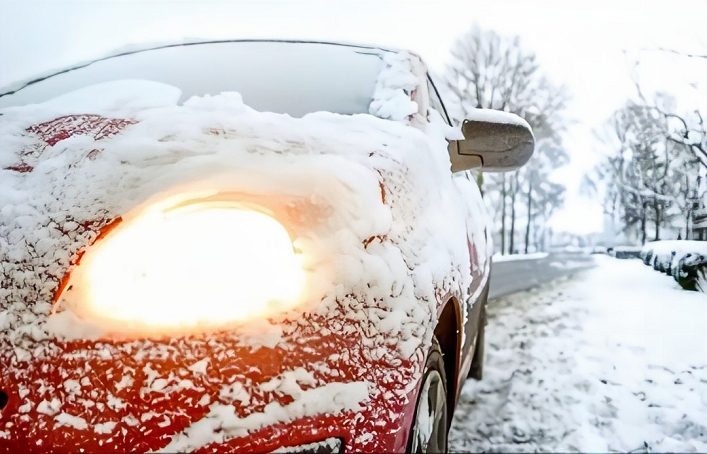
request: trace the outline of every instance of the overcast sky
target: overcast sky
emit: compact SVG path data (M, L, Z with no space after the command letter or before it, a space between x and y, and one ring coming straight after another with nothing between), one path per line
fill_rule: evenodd
M600 145L592 138L592 132L635 91L629 74L632 70L647 87L675 93L682 109L707 108L707 59L689 59L657 50L661 47L687 52L707 53L707 0L633 1L510 0L464 1L375 1L361 2L331 1L195 1L135 0L53 1L0 0L0 87L45 71L107 54L125 44L177 40L185 37L226 38L297 38L341 40L408 48L421 54L433 70L441 73L449 57L449 48L474 22L502 33L520 35L522 45L536 53L543 70L555 83L566 85L572 97L568 113L576 122L567 135L566 145L573 162L552 177L569 186L568 207L553 220L555 228L579 232L601 229L600 203L575 195L580 177L597 161ZM642 63L634 69L637 59Z

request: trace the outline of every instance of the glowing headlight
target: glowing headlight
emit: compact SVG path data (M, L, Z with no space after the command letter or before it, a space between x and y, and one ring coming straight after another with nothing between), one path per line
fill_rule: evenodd
M294 252L292 243L285 228L272 218L262 213L223 203L194 203L167 210L149 210L138 218L119 227L88 250L71 277L72 295L67 295L67 303L79 317L134 331L159 332L185 331L217 326L286 309L296 304L303 287L304 275L299 255Z

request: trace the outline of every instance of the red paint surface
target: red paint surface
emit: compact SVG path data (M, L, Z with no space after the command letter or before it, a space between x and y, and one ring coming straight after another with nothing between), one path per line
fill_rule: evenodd
M68 115L30 127L26 131L39 135L50 146L54 146L59 142L73 136L84 135L92 136L96 141L113 136L123 130L126 126L137 123L136 120L115 118L108 118L97 115Z
M352 412L308 418L264 428L245 437L231 440L224 446L205 446L204 451L228 451L234 449L251 451L270 450L282 446L302 444L335 436L344 438L347 449L386 452L404 450L415 399L397 394L404 383L412 380L415 368L411 361L403 361L395 365L385 360L372 360L361 335L322 335L323 328L333 329L346 319L305 318L288 324L292 330L276 348L251 349L239 345L237 333L157 341L52 343L57 351L40 360L20 364L8 349L2 349L0 356L5 364L1 386L9 395L9 401L0 418L0 429L9 431L10 439L0 439L0 452L77 452L81 447L87 452L144 452L161 448L168 444L172 436L209 413L208 405L197 404L204 395L210 396L210 403L233 404L233 400L219 395L223 385L240 382L251 397L248 404L234 403L239 418L261 412L271 401L286 405L292 402L292 396L263 391L257 386L286 371L301 367L313 372L318 386L333 382L365 381L375 385L376 390L359 416ZM82 417L90 426L84 430L58 425L55 416L37 413L37 404L55 398L61 402L60 412ZM145 365L157 372L157 378L172 378L166 388L157 392L149 389ZM62 384L67 380L85 380L91 381L79 394L70 393ZM93 426L109 421L119 421L109 435L94 433ZM206 375L191 371L187 367L204 358L210 358ZM123 418L131 416L139 420L152 411L158 415L135 426L127 425ZM174 383L184 379L192 380L195 389L170 389ZM133 385L119 391L116 386L126 374L134 379ZM124 408L110 407L109 402L114 396L127 404ZM367 433L374 436L366 443L356 442L356 437ZM21 414L18 408L30 401L33 409ZM311 364L326 365L325 371L314 371ZM30 391L24 400L18 395L21 387ZM384 346L394 358L394 345ZM166 418L170 421L165 427L158 427ZM342 351L348 353L347 359L341 356ZM164 357L153 357L164 352Z
M282 446L293 446L335 437L343 437L346 451L404 452L414 409L417 379L424 361L424 354L420 349L411 360L401 360L397 351L397 340L381 335L374 322L350 316L352 311L373 309L380 302L366 303L351 295L325 316L302 315L299 319L283 323L283 340L274 348L253 349L244 345L237 330L216 334L157 340L60 342L51 339L34 343L30 350L33 360L20 362L9 342L0 340L1 389L9 394L9 402L0 414L0 430L9 434L9 438L0 438L0 453L89 452L147 452L165 447L173 437L209 413L209 405L198 404L204 395L208 395L211 403L233 405L240 418L260 412L272 401L286 406L294 400L290 395L262 391L258 386L287 371L302 367L314 374L318 387L333 382L343 383L364 381L371 384L370 399L361 403L362 411L320 415L265 427L244 437L232 439L222 446L207 446L197 452L269 451ZM42 141L34 148L25 151L15 171L29 171L44 150L74 135L89 135L98 141L116 134L135 121L124 119L110 119L92 115L71 115L28 128L27 132L39 135ZM220 395L223 385L241 383L251 399L246 405ZM61 411L83 418L89 427L80 429L59 425L55 418ZM146 366L157 372L157 378L169 379L168 387L160 391L151 391ZM39 403L57 398L61 405L56 415L47 415L37 411ZM78 395L64 388L66 380L88 381ZM210 359L206 374L195 373L187 368L205 358ZM118 422L109 435L94 432L95 425L112 421ZM98 233L107 220L98 220L92 223L82 223L81 227ZM170 388L180 380L192 380L195 389ZM120 390L116 387L125 374L134 380L132 385ZM62 277L49 276L50 283L59 286ZM126 417L136 418L140 423L132 426L125 421ZM125 406L111 406L110 401L118 398ZM29 411L20 413L20 408L29 404ZM157 416L145 419L153 411ZM380 194L385 202L384 187ZM385 354L374 354L380 348ZM387 239L375 237L368 241Z
M72 115L64 116L27 128L26 132L39 136L40 140L32 147L22 150L19 163L4 168L21 173L31 172L44 151L50 146L54 146L60 142L73 136L85 135L93 137L97 141L111 137L119 133L128 126L138 122L132 119L108 118L97 115L83 115ZM92 159L101 150L93 149L87 158Z

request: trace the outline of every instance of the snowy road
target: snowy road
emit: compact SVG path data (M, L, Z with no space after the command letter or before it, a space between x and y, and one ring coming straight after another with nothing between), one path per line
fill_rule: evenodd
M506 256L504 260L494 259L491 276L489 297L494 298L538 286L580 269L595 267L594 256L579 252L556 252L541 258L525 260L522 256ZM509 260L509 257L516 258Z
M455 452L503 451L626 451L641 452L662 451L707 452L707 294L680 290L673 280L650 269L637 260L620 260L597 256L598 266L536 289L496 299L489 307L489 324L487 328L487 359L484 381L469 381L464 387L450 435L450 449Z

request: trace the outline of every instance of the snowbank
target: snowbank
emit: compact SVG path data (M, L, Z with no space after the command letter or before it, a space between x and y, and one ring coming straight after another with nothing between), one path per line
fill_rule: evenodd
M663 241L656 241L647 243L643 246L642 251L652 250L656 254L670 254L674 251L677 255L681 254L692 253L707 255L707 241L681 240L665 240Z
M688 290L699 290L707 293L707 241L674 240L649 242L641 249L640 256L645 264L651 266L655 269L670 275L684 288Z
M500 298L488 308L487 349L484 381L467 381L461 395L450 437L450 452L701 452L707 451L707 312L704 294L682 291L673 281L655 278L655 273L634 260L616 260L599 255L596 267L569 281L561 281L547 287Z
M499 253L495 253L492 258L493 262L505 262L509 261L530 260L537 260L542 259L548 257L549 254L544 252L537 252L539 253L523 254L517 254L503 255Z

